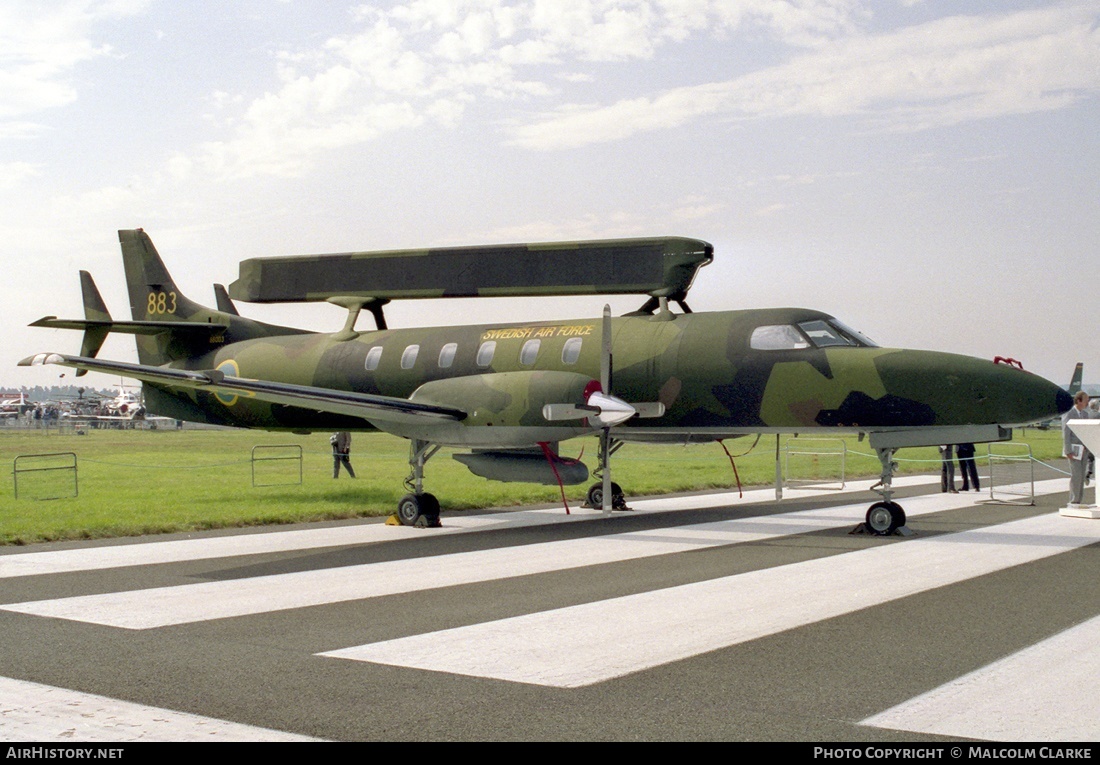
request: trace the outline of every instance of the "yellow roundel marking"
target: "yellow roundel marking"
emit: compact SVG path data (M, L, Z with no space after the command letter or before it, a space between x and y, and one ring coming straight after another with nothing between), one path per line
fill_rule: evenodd
M236 377L240 377L240 373L239 366L235 360L230 359L219 364L216 369L227 376ZM239 396L235 394L229 394L216 391L215 396L219 402L228 407L234 406L238 402Z

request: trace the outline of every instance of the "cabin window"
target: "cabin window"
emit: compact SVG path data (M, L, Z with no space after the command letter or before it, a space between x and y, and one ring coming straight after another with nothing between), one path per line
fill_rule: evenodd
M373 371L377 369L379 365L381 355L383 350L381 346L375 346L370 348L366 356L364 366L367 371Z
M576 363L579 358L583 339L579 337L574 337L567 340L564 345L561 358L563 364L571 365Z
M488 367L492 362L496 348L496 341L491 340L483 342L479 348L476 358L476 362L479 367Z
M447 343L441 349L438 360L438 364L440 368L449 368L452 366L457 350L457 343Z
M755 328L750 339L750 347L755 350L792 350L809 348L810 344L798 329L791 325L768 325Z
M522 347L519 358L520 364L526 366L530 366L535 363L541 343L541 339L531 339L526 341Z
M419 351L420 346L415 344L407 346L402 355L400 365L402 369L411 369L415 364Z

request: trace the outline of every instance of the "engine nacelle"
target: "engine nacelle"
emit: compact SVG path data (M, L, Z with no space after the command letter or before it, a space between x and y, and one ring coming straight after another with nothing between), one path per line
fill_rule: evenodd
M531 441L558 441L553 432L560 432L560 426L552 428L543 414L543 408L548 404L584 405L593 384L592 377L573 372L551 371L516 371L484 374L430 381L422 385L410 396L410 400L462 409L468 416L461 424L466 427L515 427L547 429L547 437ZM579 430L594 430L578 421L573 427Z

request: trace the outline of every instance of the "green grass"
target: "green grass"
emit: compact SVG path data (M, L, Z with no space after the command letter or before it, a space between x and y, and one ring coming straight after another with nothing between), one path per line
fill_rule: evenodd
M408 472L408 442L385 434L354 434L352 459L358 478L331 479L332 460L327 434L300 435L233 430L135 431L93 430L84 435L37 431L0 430L0 456L8 470L0 489L0 544L24 544L49 540L89 538L389 515L405 491L402 482ZM729 461L719 445L661 446L627 444L614 456L614 478L632 496L736 487ZM472 475L444 449L427 464L425 488L438 496L445 511L561 502L558 487L492 482ZM774 484L776 437L765 435L751 452L752 436L727 442L744 486ZM254 446L301 445L303 478L300 486L296 461L260 462L256 467L260 484L293 481L293 485L253 486L251 454ZM20 468L66 464L67 458L27 459L47 452L76 454L78 496L46 500L38 497L73 493L72 470L19 472L19 498L15 499L13 467L18 456ZM1036 458L1050 462L1061 457L1060 431L1017 431L1017 439L1030 445ZM867 444L849 438L847 477L878 475L879 464ZM901 473L939 470L937 449L906 449L898 453ZM563 443L563 455L576 457L580 451L590 468L595 466L596 439L590 438ZM579 504L588 485L565 487L571 504Z

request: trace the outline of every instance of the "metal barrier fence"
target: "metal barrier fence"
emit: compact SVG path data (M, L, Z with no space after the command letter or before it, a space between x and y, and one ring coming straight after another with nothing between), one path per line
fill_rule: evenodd
M1035 463L1030 445L1025 443L1010 442L988 444L988 465L989 469L988 482L991 500L1008 504L1025 505L1034 505Z
M20 499L20 483L22 475L24 494L28 492L28 481L31 494L37 488L46 490L46 496L33 496L29 498L40 500L74 498L78 496L77 455L71 452L16 456L13 462L14 499ZM60 493L49 493L59 491L56 487L61 485L60 481L50 479L55 478L62 472L71 475L71 490L66 489ZM66 487L69 482L65 481Z
M283 445L258 445L253 447L251 453L252 487L262 487L282 485L301 485L303 481L303 451L301 445L289 444ZM257 482L257 465L260 464L260 471L266 475L280 475L280 469L286 461L297 461L297 480L279 480L261 483ZM271 456L260 456L267 452L271 452ZM269 466L264 463L278 463Z
M785 461L785 476L784 485L789 488L795 485L813 485L828 489L833 488L839 490L845 487L846 473L847 443L842 439L808 438L789 438L784 443ZM839 482L837 486L827 485Z

